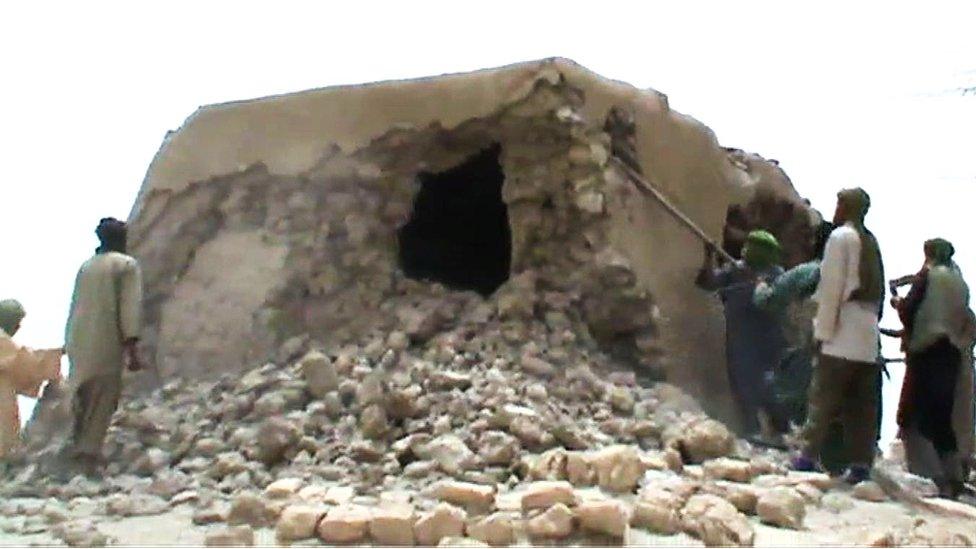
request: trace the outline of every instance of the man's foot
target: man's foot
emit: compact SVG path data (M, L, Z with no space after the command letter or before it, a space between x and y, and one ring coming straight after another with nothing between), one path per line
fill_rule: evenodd
M935 481L936 484L939 490L939 497L946 499L957 500L966 493L965 485L960 481L948 481L940 479Z
M764 447L785 450L788 448L782 436L753 435L747 438L748 442L754 445Z
M103 463L101 456L87 453L80 453L75 456L75 464L76 462L78 472L89 478L100 478Z
M817 472L818 470L816 463L811 459L801 455L793 458L790 465L792 470L803 472Z
M870 468L862 465L851 465L845 475L844 480L847 484L855 485L865 481L870 480Z

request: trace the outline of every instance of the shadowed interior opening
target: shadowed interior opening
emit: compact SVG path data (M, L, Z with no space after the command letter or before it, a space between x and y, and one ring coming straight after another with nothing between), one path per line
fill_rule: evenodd
M411 218L398 233L400 266L408 277L440 282L451 288L473 290L488 296L509 278L511 255L511 237L507 209L502 199L503 172L499 160L501 145L495 144L445 172L419 174L420 189L415 200Z

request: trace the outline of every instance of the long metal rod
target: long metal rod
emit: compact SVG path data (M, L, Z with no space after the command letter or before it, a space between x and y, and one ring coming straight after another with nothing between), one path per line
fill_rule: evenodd
M689 218L668 200L655 186L650 183L640 174L615 157L610 159L619 167L636 183L638 188L654 197L667 211L688 228L726 260L730 262L734 262L737 260L723 249L715 242L699 227Z

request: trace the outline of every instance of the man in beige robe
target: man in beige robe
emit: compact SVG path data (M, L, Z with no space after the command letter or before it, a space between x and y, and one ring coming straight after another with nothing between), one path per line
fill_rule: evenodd
M73 433L70 448L71 457L88 470L96 468L101 460L102 443L119 401L123 368L138 370L139 366L136 350L140 331L142 300L141 274L138 262L126 253L126 224L113 218L102 219L96 231L101 243L94 256L85 262L78 272L66 329L66 349L70 362L69 387L74 415Z
M0 459L6 459L20 444L20 420L17 399L18 394L37 398L41 385L47 380L56 381L60 380L60 366L61 350L34 350L19 345L13 341L12 336L18 331L25 314L23 307L15 300L2 300L0 304Z

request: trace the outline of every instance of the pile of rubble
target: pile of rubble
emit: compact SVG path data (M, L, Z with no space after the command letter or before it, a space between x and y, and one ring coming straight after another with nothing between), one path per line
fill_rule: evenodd
M108 462L104 479L76 477L67 483L47 478L37 463L22 469L3 488L7 496L46 498L29 505L12 502L0 506L3 515L16 518L3 527L21 533L48 531L72 546L111 542L89 518L154 515L189 505L195 525L209 525L208 545L251 545L259 529L273 528L279 542L373 543L387 545L482 543L499 547L528 540L567 543L624 541L633 527L661 535L689 534L709 545L753 545L757 521L788 529L803 529L807 505L834 505L824 493L833 483L827 475L787 473L778 459L736 439L723 424L705 416L691 398L669 384L639 387L633 374L600 352L576 311L574 296L535 287L528 275L510 282L492 299L415 282L380 307L397 317L400 328L339 349L321 349L305 337L289 340L276 360L239 377L225 376L214 383L171 381L147 398L126 401L116 416L105 446ZM852 494L863 499L886 499L876 485L866 484Z

